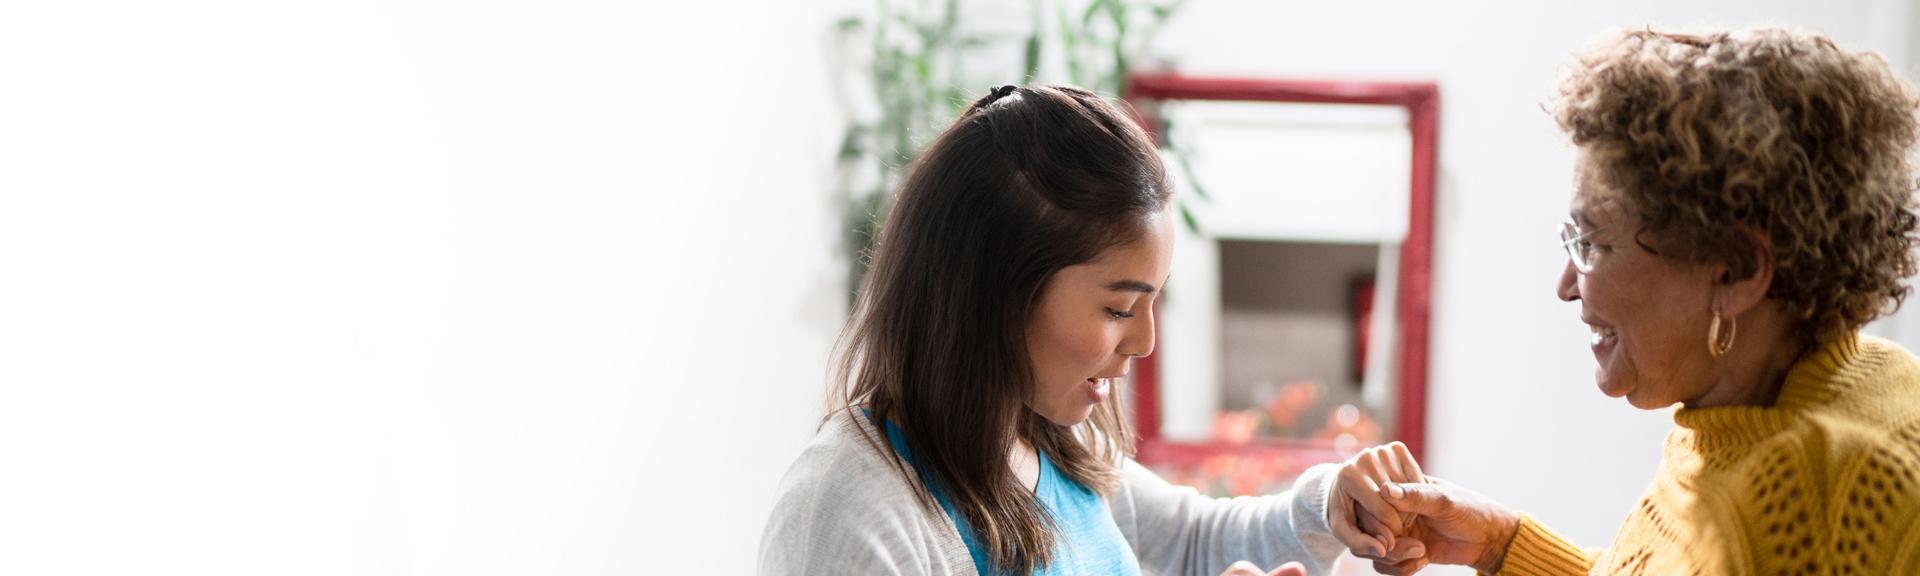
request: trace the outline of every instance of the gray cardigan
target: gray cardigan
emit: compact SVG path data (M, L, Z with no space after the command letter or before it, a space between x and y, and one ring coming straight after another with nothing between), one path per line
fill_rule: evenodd
M893 453L882 453L860 435L862 428L886 448L885 439L869 422L843 414L831 419L785 474L760 544L758 571L760 575L976 575L972 560L953 523L939 511L928 512L917 499L914 489L892 464ZM1331 536L1325 507L1334 465L1314 466L1299 478L1292 489L1277 495L1223 499L1204 497L1191 488L1173 486L1130 459L1124 463L1121 486L1105 498L1114 520L1137 556L1144 575L1218 576L1234 561L1247 560L1268 569L1290 560L1307 564L1310 573L1322 574L1345 548Z

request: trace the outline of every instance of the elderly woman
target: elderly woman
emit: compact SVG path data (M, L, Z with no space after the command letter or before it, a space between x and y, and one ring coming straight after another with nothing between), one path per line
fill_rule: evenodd
M1581 305L1581 320L1591 327L1599 390L1644 410L1679 405L1656 477L1604 551L1584 551L1531 519L1449 483L1386 486L1387 501L1419 518L1403 536L1425 543L1426 557L1377 568L1402 574L1431 562L1470 565L1485 572L1532 574L1920 573L1920 418L1920 365L1906 349L1857 331L1901 302L1916 264L1909 247L1916 227L1908 153L1916 139L1916 95L1877 55L1845 52L1824 36L1778 29L1698 36L1643 31L1625 32L1582 59L1562 86L1555 116L1578 149L1576 189L1561 237L1571 258L1559 281L1558 296Z

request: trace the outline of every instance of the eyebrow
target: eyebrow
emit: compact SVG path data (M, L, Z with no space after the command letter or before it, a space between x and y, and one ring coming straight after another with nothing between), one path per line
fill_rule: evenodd
M1592 219L1588 215L1586 209L1575 209L1570 211L1570 216L1583 228L1594 228Z
M1151 294L1156 292L1156 288L1148 283L1136 280L1120 280L1108 284L1107 288L1112 291L1121 291L1136 292L1144 294Z

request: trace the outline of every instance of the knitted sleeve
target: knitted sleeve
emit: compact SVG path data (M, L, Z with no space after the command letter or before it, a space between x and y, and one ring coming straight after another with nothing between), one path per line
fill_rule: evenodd
M1577 546L1527 515L1522 514L1520 527L1509 545L1499 574L1523 576L1582 575L1589 573L1596 560L1596 555Z
M1110 496L1111 511L1120 530L1134 548L1143 572L1149 575L1218 575L1234 562L1242 560L1269 567L1288 561L1301 561L1312 574L1328 573L1333 560L1346 549L1331 536L1326 517L1326 499L1334 466L1322 464L1309 469L1298 478L1290 491L1261 497L1213 498L1201 495L1191 488L1173 486L1131 460L1125 462L1122 486Z

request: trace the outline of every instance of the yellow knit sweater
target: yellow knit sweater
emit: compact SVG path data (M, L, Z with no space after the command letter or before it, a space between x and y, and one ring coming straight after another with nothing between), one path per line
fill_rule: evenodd
M1865 335L1836 342L1808 354L1791 368L1774 407L1677 408L1657 475L1606 551L1584 551L1526 516L1508 551L1500 574L1920 574L1920 362L1898 345Z

